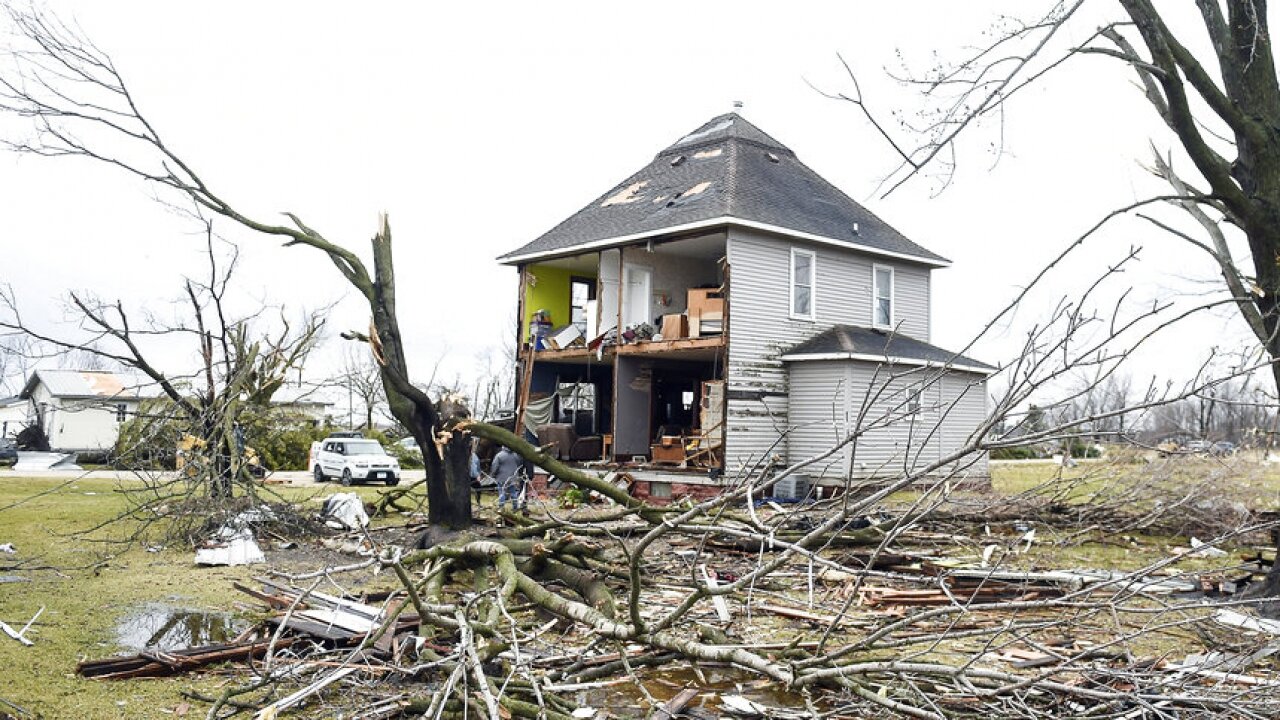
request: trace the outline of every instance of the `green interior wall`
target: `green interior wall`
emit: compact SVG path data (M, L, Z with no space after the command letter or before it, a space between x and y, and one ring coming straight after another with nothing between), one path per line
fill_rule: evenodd
M570 322L571 304L570 281L571 277L593 277L595 276L547 265L533 265L525 267L530 280L526 283L524 311L521 321L521 341L527 341L530 321L535 312L541 309L550 312L553 327L562 327Z

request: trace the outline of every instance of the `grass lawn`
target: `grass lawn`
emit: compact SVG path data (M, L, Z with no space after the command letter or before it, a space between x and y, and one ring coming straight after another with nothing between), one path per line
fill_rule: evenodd
M28 582L0 583L0 619L19 629L43 606L44 612L30 633L35 645L28 648L0 634L0 697L48 718L173 718L182 709L184 688L215 694L225 680L215 674L190 674L170 679L97 682L78 678L73 671L78 660L103 658L118 652L116 626L130 611L150 602L185 608L226 612L247 598L232 588L232 581L247 581L264 566L202 567L194 565L192 550L174 547L151 553L136 547L123 551L67 535L112 518L124 505L111 480L27 479L5 474L0 476L0 544L13 543L19 554L0 556L6 567L16 561L65 568L62 572L13 570L0 573L29 578ZM343 488L326 487L312 490L286 489L281 493L294 501L315 495L323 497ZM374 499L381 487L358 487L353 490L367 499ZM203 716L200 704L193 704L190 717Z

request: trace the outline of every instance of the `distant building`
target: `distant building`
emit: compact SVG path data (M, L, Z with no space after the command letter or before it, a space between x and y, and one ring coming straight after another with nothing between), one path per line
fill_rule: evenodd
M0 422L7 422L7 436L15 435L22 427L39 421L46 430L51 448L58 451L77 452L109 450L115 446L121 424L136 415L140 404L145 400L162 397L162 390L148 377L125 372L86 370L41 369L33 372L20 394L15 398L0 401ZM331 403L305 386L287 385L276 391L273 403L276 407L294 411L306 416L316 423L324 422Z
M333 403L324 392L311 386L288 384L278 389L272 396L272 405L279 409L292 411L308 417L316 424L322 424L328 420Z
M150 380L134 375L110 371L42 369L33 372L18 397L28 403L26 425L38 421L44 427L52 449L69 452L104 450L114 447L121 424L136 413L139 405L145 399L157 397L161 392Z
M0 398L0 438L11 438L17 435L29 422L29 414L30 402L18 396L13 396L6 398Z

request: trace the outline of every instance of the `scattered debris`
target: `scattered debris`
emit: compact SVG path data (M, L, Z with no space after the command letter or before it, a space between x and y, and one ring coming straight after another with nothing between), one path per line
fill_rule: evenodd
M17 463L12 468L16 473L29 472L57 471L82 472L83 468L76 464L74 454L49 452L19 451Z
M721 702L726 711L736 715L753 716L762 716L766 714L766 708L760 704L738 695L722 695Z
M680 691L678 694L658 708L651 717L651 720L670 720L680 714L691 701L699 694L699 690L692 688L687 688Z
M204 547L197 549L195 557L195 564L210 566L235 566L265 562L265 556L251 532L246 529L240 529L230 539L212 540Z
M711 599L714 607L721 622L729 623L732 619L727 601L723 595L713 595ZM714 570L709 572L705 564L700 566L700 571L709 590L716 590L719 586Z
M346 530L356 530L367 526L370 519L359 496L353 493L338 493L325 499L321 514L327 525L335 529Z
M1223 607L1215 613L1214 620L1224 625L1275 635L1280 635L1280 621L1252 617Z
M0 621L0 630L13 639L25 646L32 646L34 643L25 636L27 632L44 611L45 607L42 606L28 622L24 625L22 629L16 631L10 626L2 621Z
M102 680L165 676L185 672L214 663L247 660L264 656L271 647L277 652L290 648L325 648L348 647L357 644L385 617L380 609L360 603L280 584L264 578L258 578L264 590L258 591L236 584L236 588L276 610L285 610L248 629L231 641L168 651L152 648L134 655L80 662L75 671L83 677ZM371 653L389 655L393 648L392 640L410 637L417 629L419 619L416 614L406 611L399 615L385 642L376 643Z
M1218 548L1204 542L1193 536L1190 540L1189 544L1195 554L1204 557L1225 557L1230 554L1226 551Z

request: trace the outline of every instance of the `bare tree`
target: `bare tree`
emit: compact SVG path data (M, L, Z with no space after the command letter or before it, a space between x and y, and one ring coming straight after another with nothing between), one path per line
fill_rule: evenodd
M1020 92L1083 57L1111 58L1134 71L1153 113L1170 132L1156 141L1169 144L1194 167L1194 176L1180 174L1170 153L1154 149L1151 171L1163 181L1168 191L1122 208L1203 252L1256 341L1271 361L1270 397L1280 398L1280 147L1273 130L1280 125L1280 87L1271 43L1266 0L1196 0L1200 22L1193 27L1175 27L1169 20L1171 9L1146 0L1119 0L1112 19L1095 29L1080 28L1084 0L1054 1L1032 22L1006 18L995 28L992 39L953 62L940 64L922 76L908 75L901 80L920 89L924 101L923 122L901 138L862 97L854 71L846 65L854 92L831 95L854 104L897 153L901 164L888 182L888 193L927 169L940 170L945 182L950 182L959 143L987 120L1003 123L1005 108ZM1194 223L1195 230L1180 229L1177 222L1154 212L1161 206L1176 208ZM1199 432L1207 430L1216 402L1201 394ZM1229 246L1237 235L1248 248L1248 261L1238 261ZM1279 563L1269 585L1271 594L1280 594ZM1211 51L1198 54L1191 49L1205 38Z
M1280 229L1280 147L1269 136L1280 123L1280 95L1264 0L1198 0L1200 27L1175 29L1150 0L1118 0L1118 17L1076 40L1063 31L1080 17L1084 0L1052 2L1039 18L1029 23L1006 17L994 30L995 39L955 62L942 64L921 77L907 76L902 80L920 89L926 105L923 124L899 138L864 101L851 68L854 93L832 95L855 105L897 152L902 163L889 181L889 193L927 168L940 169L948 181L954 169L958 143L987 119L1003 122L1003 108L1024 89L1081 57L1110 57L1135 70L1152 111L1172 133L1166 138L1190 161L1198 176L1193 181L1176 173L1167 154L1155 151L1152 172L1167 181L1169 192L1128 208L1172 235L1204 251L1258 342L1273 357L1280 357ZM1157 202L1182 209L1197 223L1199 236L1145 212ZM1251 267L1234 259L1227 235L1237 232L1246 241ZM1207 37L1213 53L1199 56L1187 49ZM1280 366L1273 369L1274 385L1280 384Z
M15 332L0 333L0 394L12 395L19 392L29 377L32 366L32 358L41 354L34 341L24 334ZM4 292L11 293L11 289L6 288Z
M6 14L15 31L8 66L0 71L0 111L30 119L36 134L27 140L2 140L15 151L43 156L85 158L109 165L193 203L199 210L223 217L259 233L284 239L286 246L302 245L323 253L367 303L371 317L368 328L345 331L342 337L365 343L378 365L391 415L413 435L423 450L430 525L443 530L463 529L471 525L470 435L502 431L473 421L460 392L440 392L436 400L413 381L399 324L391 229L384 213L371 242L371 264L341 244L333 242L292 213L285 213L289 225L252 218L197 173L194 165L168 145L140 107L107 54L101 51L74 29L50 15L9 7ZM522 445L525 441L508 433L501 442Z
M379 367L367 352L356 352L349 349L344 355L342 372L334 383L346 391L348 396L349 412L359 409L362 420L360 427L373 430L375 414L381 413L386 403ZM348 421L349 426L356 427L350 415Z
M300 365L318 340L324 320L306 316L297 329L281 314L277 333L258 337L253 328L263 311L240 317L231 314L226 295L237 257L233 245L227 263L220 266L211 222L206 224L208 275L203 279L186 278L182 288L188 314L174 325L151 318L139 322L121 301L106 301L77 291L69 294L69 303L79 314L78 324L85 334L69 335L27 321L12 291L0 292L0 330L24 335L56 354L86 354L136 374L136 386L124 389L132 393L155 387L168 404L157 412L155 420L179 419L184 433L191 435L193 455L185 472L176 479L160 479L135 495L143 499L132 514L154 516L157 508L171 502L185 503L196 497L211 498L220 502L232 499L235 487L251 497L256 493L245 457L239 417L247 407L264 406L285 381L287 372ZM160 344L182 340L194 342L201 362L197 368L165 369L151 359Z

